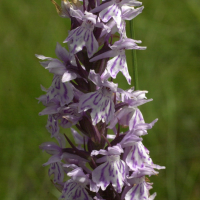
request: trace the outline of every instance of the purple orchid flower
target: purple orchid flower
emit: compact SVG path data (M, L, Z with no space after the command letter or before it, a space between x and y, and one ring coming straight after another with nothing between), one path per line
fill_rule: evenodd
M125 106L120 109L116 112L115 113L115 117L112 119L108 128L113 129L116 124L118 123L123 126L128 126L130 131L131 130L133 129L139 124L145 124L143 116L141 112L141 111L136 107L153 100L152 99L146 100L145 92L146 93L148 92L146 91L134 91L133 89L127 90L129 91L124 91L120 89L118 89L118 92L122 95L117 99L127 104L127 106Z
M92 180L104 191L111 182L113 187L119 194L121 191L125 181L126 169L126 167L124 161L120 159L121 152L122 154L123 152L123 148L122 150L121 145L117 145L112 147L108 147L108 151L104 150L96 151L97 150L92 151L91 156L95 156L100 154L105 155L101 158L97 159L96 163L100 163L105 162L96 168L95 168L92 173Z
M141 43L141 41L139 41L131 39L125 38L127 39L121 39L121 40L116 42L111 46L110 47L112 50L106 52L94 57L89 61L92 62L104 58L115 57L108 61L107 65L107 69L110 74L112 78L115 78L119 71L121 71L127 80L128 83L131 84L131 78L128 71L127 64L126 60L125 49L134 49L143 50L147 48L145 47L140 47L135 43Z
M130 186L125 187L125 188L122 194L122 199L129 200L137 199L140 200L144 200L142 199L149 200L153 200L155 198L156 194L156 193L150 196L149 191L152 187L152 184L145 181L145 177L143 175L143 177L128 179L128 181L130 184Z
M79 112L86 111L89 109L92 109L91 116L93 124L94 125L96 125L101 120L106 123L110 123L109 122L112 118L114 114L114 110L113 93L117 91L117 84L112 83L107 80L108 76L104 74L100 77L100 75L91 70L88 78L94 83L98 86L99 89L95 92L88 93L81 96L79 104Z
M125 6L141 6L142 4L143 3L133 0L121 0L123 1L116 0L112 0L105 3L104 3L90 11L90 12L95 13L99 12L100 10L99 16L103 22L107 22L112 18L114 19L118 27L120 27L121 22L122 18L122 7Z
M68 82L64 83L61 81L61 77L57 75L54 75L53 82L52 80L52 85L47 89L43 88L43 92L44 90L46 93L46 94L39 97L38 100L40 101L45 99L46 100L45 104L47 104L51 102L51 101L55 99L59 101L61 106L63 106L71 102L73 98L74 95L73 88L72 84ZM44 104L44 101L43 102Z
M57 42L56 50L56 54L57 56L60 60L36 54L36 57L42 60L48 60L39 63L46 69L48 69L50 73L52 73L56 75L62 76L62 82L67 82L71 80L73 80L79 76L77 67L75 65L75 58L73 54L69 54L67 50L58 43Z
M48 176L54 175L53 183L62 183L64 179L64 175L65 171L62 165L64 165L61 163L62 157L62 153L63 155L62 149L65 145L65 143L63 139L63 135L59 134L58 133L56 137L55 137L58 141L60 145L60 146L53 142L46 142L40 145L40 148L48 153L52 155L47 162L42 165L45 166L50 165L48 174L50 175Z
M68 176L72 177L71 179L65 182L61 197L60 198L60 199L71 200L75 200L73 199L80 200L92 200L92 198L91 198L86 190L86 186L90 183L88 176L84 174L82 168L78 167L76 168L67 174Z
M86 11L85 10L85 15L82 15L80 19L83 21L80 27L78 27L75 29L70 31L69 34L69 35L64 42L67 42L71 41L70 46L72 55L73 54L75 54L83 49L84 46L86 46L89 59L98 49L98 43L96 39L93 34L94 26L96 23L96 16L91 13L89 13Z
M83 113L79 113L78 110L78 103L74 103L72 104L71 104L67 106L61 110L59 118L61 119L60 125L64 128L69 128L74 125L78 123L82 118L83 117Z
M53 115L48 115L48 118L46 127L49 132L50 134L51 132L51 137L53 137L57 136L59 132L59 127L57 118L56 120Z
M138 169L141 169L145 167L150 167L158 169L164 169L166 168L158 165L155 165L152 161L152 160L149 155L149 150L143 145L141 141L138 142L132 142L132 143L131 147L129 142L126 146L126 148L127 148L125 153L124 156L126 159L124 158L126 162L130 169L134 171Z
M122 6L122 17L121 24L116 24L119 26L117 27L119 30L119 32L121 36L121 38L127 38L126 33L126 24L125 20L131 20L141 13L144 8L143 6L142 6L138 8L136 8L128 6Z
M47 142L40 145L40 148L52 156L43 164L49 166L49 176L53 176L53 182L56 188L63 193L59 199L68 200L144 200L154 200L156 193L150 196L149 191L153 186L146 177L158 174L156 170L164 169L164 167L154 164L149 155L149 151L143 144L143 136L147 134L147 130L152 128L157 121L156 119L150 123L145 123L143 116L138 107L152 100L146 98L147 91L136 90L132 87L129 91L118 88L118 84L113 82L120 70L130 85L131 83L131 77L129 74L126 59L125 50L134 49L143 51L146 47L137 46L142 41L127 38L126 31L126 20L131 20L142 12L144 7L137 0L124 0L94 1L88 0L68 2L67 0L63 0L60 8L55 1L51 1L56 7L58 14L62 17L71 19L71 29L67 37L64 42L68 44L69 52L57 42L56 51L57 58L52 58L41 55L36 55L41 61L41 65L50 72L54 74L53 80L51 86L47 89L41 86L41 89L46 93L37 99L46 107L38 115L48 115L48 118L46 127L52 138L57 140L59 145L53 142ZM70 127L74 143L67 131ZM128 127L128 131L122 131L120 127ZM109 129L113 129L114 134L111 134ZM65 134L59 133L64 130ZM116 40L119 34L119 41ZM66 179L66 174L70 179ZM134 6L142 6L137 8ZM115 41L113 45L113 38Z

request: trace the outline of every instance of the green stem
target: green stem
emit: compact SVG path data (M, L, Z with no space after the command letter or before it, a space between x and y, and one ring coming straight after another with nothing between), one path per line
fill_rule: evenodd
M132 56L130 56L134 59L131 59L133 67L133 72L134 86L134 90L138 90L138 74L137 63L137 59L136 50L133 50L132 48L131 53L132 51ZM130 22L129 20L130 30L130 35L133 40L135 37L134 25L134 21L132 19Z

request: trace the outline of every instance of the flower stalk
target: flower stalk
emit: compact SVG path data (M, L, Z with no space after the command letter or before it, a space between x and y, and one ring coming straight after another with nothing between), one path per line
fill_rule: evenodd
M52 182L62 192L59 199L70 200L81 200L85 199L90 200L129 200L133 199L138 200L143 199L154 200L156 193L150 195L149 189L153 188L147 177L158 174L157 170L166 168L161 166L154 164L149 155L149 151L142 143L144 135L148 134L147 130L152 128L157 121L157 119L150 123L146 123L139 108L142 105L153 100L146 97L147 91L142 91L138 90L138 83L136 50L143 50L147 47L138 46L142 41L133 39L134 35L129 39L126 34L126 21L129 20L131 27L131 35L134 30L132 26L131 20L141 13L143 9L142 3L135 0L122 0L100 1L88 0L68 2L67 0L61 0L61 7L54 1L52 1L55 6L58 13L61 17L68 18L71 22L71 28L68 35L64 41L69 50L57 43L56 48L56 54L57 58L46 57L42 55L35 55L41 60L40 64L51 73L55 74L49 88L40 87L44 94L37 99L46 107L38 115L48 115L46 127L51 136L58 143L50 142L46 142L40 145L40 148L51 155L49 159L43 166L49 166L49 175L53 178ZM124 90L118 87L118 84L111 81L117 77L118 73L122 73L130 86L131 84L131 77L128 70L125 51L129 50L134 51L133 55L134 65L134 87ZM121 127L126 127L126 131L122 131ZM69 180L65 181L68 175ZM70 134L67 130L72 130ZM70 147L66 147L67 143ZM61 126L64 133L61 131Z

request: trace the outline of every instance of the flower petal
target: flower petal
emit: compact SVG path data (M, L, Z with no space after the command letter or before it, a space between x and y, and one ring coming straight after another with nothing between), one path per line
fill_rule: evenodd
M52 99L57 98L55 99L59 100L61 106L65 106L63 105L70 103L72 101L74 94L73 90L71 89L73 88L71 84L72 83L66 82L68 83L62 83L61 78L58 76L54 76L54 78L52 84L48 90L47 95L46 93L47 98L47 102L45 103L49 103Z
M87 109L92 109L91 116L93 125L96 125L101 120L104 122L109 123L109 122L112 118L114 114L114 103L112 99L111 100L112 93L107 89L103 87L104 88L99 89L98 91L89 93L82 96L79 103L79 112L89 110Z
M125 174L125 164L123 160L118 159L112 162L107 161L106 163L102 164L93 170L92 175L92 179L97 185L97 186L101 187L102 191L103 189L104 191L111 182L115 190L119 193L122 191L122 188L124 184ZM112 156L107 156L110 157L114 157ZM120 155L116 156L119 157L119 156Z
M125 52L124 50L119 50L118 52L118 56L115 57L108 61L107 65L107 69L111 76L111 77L116 78L116 74L117 75L119 71L121 71L127 80L128 83L131 84L131 78L128 71Z
M64 171L62 166L61 163L57 162L53 163L51 163L50 166L48 173L50 177L53 173L54 177L53 182L55 183L59 182L63 182L64 176Z
M61 197L60 198L60 199L69 200L92 200L92 199L89 195L88 193L82 185L76 182L71 179L67 181L64 185L64 186Z
M75 73L67 71L66 70L62 77L62 82L65 83L63 82L68 82L77 78L77 75Z

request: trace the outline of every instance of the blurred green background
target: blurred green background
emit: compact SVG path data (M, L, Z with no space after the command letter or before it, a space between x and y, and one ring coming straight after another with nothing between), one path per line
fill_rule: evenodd
M149 47L144 51L137 51L139 78L139 89L149 91L148 98L153 98L154 101L140 107L147 122L152 122L156 117L160 119L144 139L144 143L150 151L154 163L166 166L166 170L161 170L159 175L149 179L155 183L152 192L157 191L157 199L168 200L198 200L200 195L200 146L200 135L199 131L200 117L200 71L199 67L200 59L200 1L194 0L184 0L180 1L168 0L163 1L157 0L143 0L145 9L135 20L136 39L142 40L144 46ZM41 67L34 55L35 53L55 57L56 42L62 43L67 36L69 28L69 20L61 18L57 15L54 7L49 0L43 1L39 0L31 1L20 0L16 1L1 1L0 1L0 122L0 136L1 140L0 150L1 154L0 159L0 200L25 200L56 199L59 195L52 184L47 174L48 167L42 167L42 163L46 162L49 157L37 147L42 143L50 140L49 133L45 130L46 116L39 117L38 112L42 110L43 106L37 103L36 97L41 96L40 84L49 87L53 76ZM118 76L121 88L128 89L125 78ZM129 64L130 73L133 73L132 69ZM127 61L131 61L130 53Z

